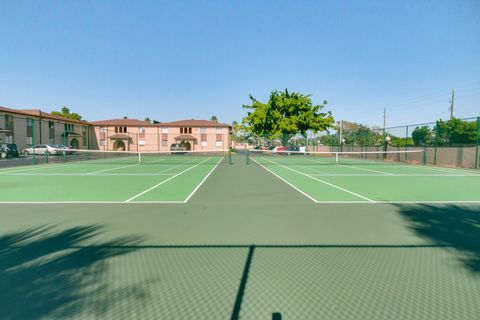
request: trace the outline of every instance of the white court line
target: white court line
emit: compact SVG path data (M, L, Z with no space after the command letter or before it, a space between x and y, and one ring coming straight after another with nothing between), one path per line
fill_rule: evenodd
M392 173L390 173L376 170L363 168L350 165L338 164L335 166L339 166L351 168L359 170L361 170L370 172L379 173L386 175L395 175ZM314 160L309 159L309 161L314 162L312 163L323 164L319 162Z
M312 179L340 190L366 200L370 202L376 202L373 200L356 193L346 189L333 184L320 179L314 177L305 173L283 165L262 157L263 159L292 171Z
M475 175L463 174L464 175L458 174L394 174L390 175L380 174L355 174L357 173L349 174L331 174L317 173L315 174L313 173L310 175L315 176L331 176L336 177L334 176L343 177L476 177Z
M87 173L87 175L91 175L99 173L111 171L118 170L124 168L132 167L135 166L139 166L140 164L136 163L138 164L132 164L124 166L117 167L113 168L105 169L92 172Z
M223 156L217 163L204 178L190 194L184 201L185 203L189 201L190 199L201 186L207 179L211 174L218 166L220 163L224 158Z
M363 168L350 165L339 164L339 166L341 166L355 169L360 170L371 172L378 173L385 175L389 175L387 176L393 175L397 175L395 174L386 172L370 169Z
M133 201L129 202L121 201L91 201L85 200L87 201L0 201L0 204L11 204L34 205L39 205L43 204L48 205L52 205L60 204L58 205L71 204L119 204L124 205L147 204L185 204L185 201ZM433 200L431 201L426 201L420 200L418 201L412 200L410 201L378 201L374 202L364 201L315 201L316 203L321 204L366 204L370 205L387 204L480 204L480 200L460 200L456 201L452 200L438 201ZM261 164L258 165L262 166Z
M81 173L13 173L9 174L5 174L5 175L12 176L87 176L91 177L106 176L170 176L175 174L173 173L118 173L101 173L97 174Z
M314 202L318 203L318 201L314 198L295 186L278 175L271 170L267 168L252 158L250 158L250 159L272 174L279 179L284 182L291 187Z
M121 201L91 201L85 200L87 201L0 201L0 204L124 204L122 205L129 204L146 204L150 203L155 204L183 204L185 201L133 201L129 202Z
M201 162L184 170L165 180L134 196L124 201L127 203L140 196L146 193L171 180L186 172L187 172L201 164L211 159L211 157L209 157Z
M68 167L78 165L78 163L74 164L63 164L59 165L57 164L39 165L33 165L36 167L32 167L30 166L26 168L10 171L4 172L6 171L0 171L0 175L2 174L6 174L19 172L36 170L51 169L59 168L64 167ZM13 168L8 168L11 169Z
M424 165L425 166L417 165L411 165L407 167L412 167L414 168L430 170L442 172L447 172L466 173L471 173L467 175L471 175L480 174L480 171L477 172L468 170L460 169L438 167L432 167Z
M176 168L187 165L194 163L195 163L196 159L190 159L190 160L184 163L181 163L173 165L173 166L166 169L162 170L157 173L159 176L162 173L164 173L173 169Z

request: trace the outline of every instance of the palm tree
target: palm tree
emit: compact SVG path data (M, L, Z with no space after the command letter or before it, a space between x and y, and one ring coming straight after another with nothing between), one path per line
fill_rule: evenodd
M214 122L218 122L218 120L217 116L213 115L210 119L210 121Z

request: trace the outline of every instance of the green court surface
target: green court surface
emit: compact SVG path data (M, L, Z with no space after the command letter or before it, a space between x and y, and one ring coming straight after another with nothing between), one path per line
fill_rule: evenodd
M437 167L358 159L351 159L343 164L329 164L315 157L295 156L263 156L259 155L251 158L251 162L260 166L315 202L320 203L341 202L355 202L376 203L380 202L395 203L480 203L480 171Z
M479 176L478 171L390 164L349 166L305 164L300 161L254 158L249 166L240 154L230 166L221 157L171 161L120 168L114 164L82 165L78 163L4 169L0 171L0 297L1 319L272 319L272 313L280 313L283 319L477 319L480 312L480 220ZM159 186L133 199L133 206L124 202L162 182Z
M9 168L0 171L0 188L2 192L0 196L0 202L121 202L125 203L146 202L186 202L200 186L206 178L224 158L220 156L203 157L195 156L174 156L155 159L145 163L136 163L130 159L109 159L101 161L95 160L17 168Z

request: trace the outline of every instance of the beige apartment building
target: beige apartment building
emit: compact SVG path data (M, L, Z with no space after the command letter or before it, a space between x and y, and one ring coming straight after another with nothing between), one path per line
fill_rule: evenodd
M102 150L150 151L169 151L174 144L180 144L187 150L219 150L228 149L231 145L231 127L227 124L214 122L206 120L185 120L155 124L135 119L113 119L109 120L95 121L89 123L93 126L98 145L96 148Z
M64 144L76 149L135 151L169 151L173 145L180 144L187 150L221 150L228 149L231 145L231 125L204 120L185 120L155 124L135 119L115 119L89 122L74 120L52 114L36 109L15 109L0 107L0 143L15 143L20 151L25 148L40 144Z
M78 121L55 115L36 109L13 109L0 106L0 143L12 143L16 144L19 150L40 144L62 144L69 145L77 149L88 149L92 147L93 130L88 122Z

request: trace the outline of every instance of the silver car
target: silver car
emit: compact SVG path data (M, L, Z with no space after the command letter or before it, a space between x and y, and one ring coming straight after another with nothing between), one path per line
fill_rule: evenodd
M50 145L44 144L39 144L30 148L26 148L22 150L22 154L25 155L34 155L32 154L39 155L44 155L47 153L50 155L58 155L63 153L63 151L56 148Z

